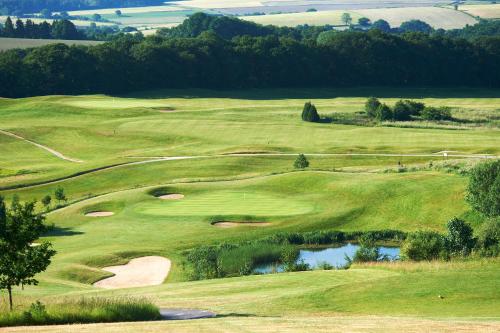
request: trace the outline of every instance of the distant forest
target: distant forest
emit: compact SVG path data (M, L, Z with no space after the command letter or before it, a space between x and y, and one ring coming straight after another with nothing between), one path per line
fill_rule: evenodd
M95 46L70 46L58 44L25 50L11 50L0 53L0 97L19 97L36 95L102 93L115 94L147 89L170 88L201 88L218 89L286 87L402 86L441 86L456 87L465 86L500 87L500 36L481 36L482 29L471 31L467 40L461 34L408 32L395 34L375 29L367 31L322 31L318 28L290 28L284 29L264 27L231 18L208 18L202 14L195 14L178 27L146 38L141 35L121 35L110 42Z
M166 1L164 0L0 0L0 14L5 15L21 15L31 13L37 13L45 9L53 12L60 11L107 8L122 7L136 7L143 6L160 5Z

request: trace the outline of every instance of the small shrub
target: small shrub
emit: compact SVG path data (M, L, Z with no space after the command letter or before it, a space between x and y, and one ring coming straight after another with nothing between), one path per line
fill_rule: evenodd
M488 217L495 217L500 216L500 160L494 160L496 161L482 163L473 168L470 172L470 176L467 191L466 199L471 206L477 211Z
M297 169L304 169L308 167L309 166L309 162L304 154L299 154L297 158L294 163L294 167Z
M418 231L408 235L401 249L402 257L408 259L416 261L443 259L447 258L446 241L442 235L435 232L422 231Z
M410 115L415 116L417 116L421 114L425 107L425 104L423 103L410 100L405 100L402 102L404 102L409 110Z
M334 266L325 261L323 262L318 263L317 268L317 269L322 270L331 270L335 268Z
M452 120L451 110L449 108L445 107L435 108L437 107L425 107L421 113L421 115L422 119L427 120Z
M393 114L391 108L385 104L381 104L377 109L375 113L375 116L378 121L392 120Z
M397 102L393 108L392 112L393 114L393 120L400 121L406 121L411 120L411 111L412 111L408 104L401 100Z
M353 258L352 262L374 262L389 259L385 256L381 255L380 250L375 244L376 239L373 235L367 234L363 234L359 239L360 246L357 250Z
M488 220L479 228L476 246L476 248L480 256L490 257L494 257L500 255L500 220L497 219L493 220Z
M471 227L464 221L457 218L453 218L453 219L449 221L447 225L448 233L446 237L447 245L448 249L452 255L466 256L469 255L474 245L473 235L473 231Z

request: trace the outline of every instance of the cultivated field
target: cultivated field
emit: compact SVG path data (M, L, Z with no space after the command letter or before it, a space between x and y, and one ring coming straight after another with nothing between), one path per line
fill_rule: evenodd
M262 24L271 24L279 26L294 26L307 24L310 25L325 25L327 24L336 26L344 24L341 19L342 14L346 12L350 14L355 24L360 17L367 17L373 22L380 19L386 20L393 27L399 27L403 22L415 19L421 20L426 22L435 28L451 29L462 28L468 24L472 25L477 22L474 18L462 12L451 9L436 7L410 7L406 8L391 8L369 9L355 9L346 11L342 10L310 12L267 15L245 16L240 18Z
M500 18L500 4L482 4L480 5L463 5L459 7L459 11L460 10L470 15L479 17L485 19L495 19Z
M467 178L459 172L480 162L486 156L500 154L499 118L500 94L494 90L462 89L358 89L302 89L227 91L187 90L160 90L120 96L51 96L0 100L0 193L9 203L15 194L23 200L39 199L62 186L68 199L66 207L48 212L47 221L55 226L46 237L58 252L48 270L40 275L40 286L14 290L19 309L38 299L45 303L66 298L121 296L146 297L160 307L205 309L218 313L218 318L197 321L85 325L70 326L72 331L130 331L231 332L238 330L265 332L340 331L378 332L419 331L423 326L437 332L499 330L499 263L497 259L458 260L449 262L355 265L347 270L316 271L259 275L189 282L190 265L186 263L186 251L201 245L248 241L284 232L304 232L322 230L363 231L387 229L444 231L446 221L457 215L476 227L485 219L472 211L464 199ZM428 105L452 107L454 122L431 124L415 121L407 127L304 122L299 118L304 102L311 100L323 116L359 115L368 96L378 96L391 106L400 98L419 99ZM122 265L137 257L169 258L165 284L140 288L107 290L92 286L97 281L113 275L103 267ZM63 332L68 326L34 328L11 328L5 332ZM303 172L292 167L298 153L306 154L311 166ZM223 229L212 222L263 222L259 227L236 223Z
M62 43L69 45L97 45L103 42L95 41L71 40L37 39L12 38L0 38L0 51L3 51L11 49L19 48L23 49L24 48L29 48L42 46L51 44Z

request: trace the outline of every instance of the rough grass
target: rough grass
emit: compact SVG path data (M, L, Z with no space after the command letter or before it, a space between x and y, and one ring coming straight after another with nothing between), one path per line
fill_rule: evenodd
M474 333L495 332L500 329L499 322L471 320L438 320L403 317L339 315L320 315L269 317L255 317L251 315L236 313L227 317L215 319L209 319L198 321L174 321L154 322L146 324L142 323L102 324L93 325L91 329L113 333L143 332L150 333L161 333L171 331L182 333L205 333L214 332L231 333L238 329L243 329L248 332L277 332L292 333L313 332L323 332L342 333L346 332L373 333L399 333L403 331L410 333L421 333L423 326L427 331L440 333L469 332ZM67 332L67 327L63 326L56 327L40 327L32 328L28 327L7 329L6 332L35 332L46 333ZM85 325L71 325L72 332L88 332L89 327Z
M5 298L0 305L0 327L5 326L48 325L83 323L119 322L156 320L160 319L159 309L148 300L141 298L129 298L125 297L117 298L101 298L94 297L90 298L64 298L59 300L51 299L47 303L31 304L25 298L22 304L17 304L14 311L10 312L6 306Z

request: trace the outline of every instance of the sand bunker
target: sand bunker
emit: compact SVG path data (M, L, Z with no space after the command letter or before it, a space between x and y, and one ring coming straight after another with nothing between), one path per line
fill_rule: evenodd
M162 284L169 273L171 265L171 261L167 258L156 256L149 256L133 259L125 265L106 267L102 268L103 270L116 274L113 276L99 281L94 284L94 286L106 289L128 288L158 285Z
M113 212L105 211L96 211L94 212L90 212L85 214L85 216L92 217L103 217L115 215L114 214Z
M158 196L159 199L166 200L178 200L184 198L184 195L182 194L168 194L164 195Z
M249 222L241 221L243 222L227 221L219 221L221 222L216 222L212 223L212 225L217 227L224 228L229 228L242 226L259 227L264 227L272 225L270 224L272 223L264 222Z

